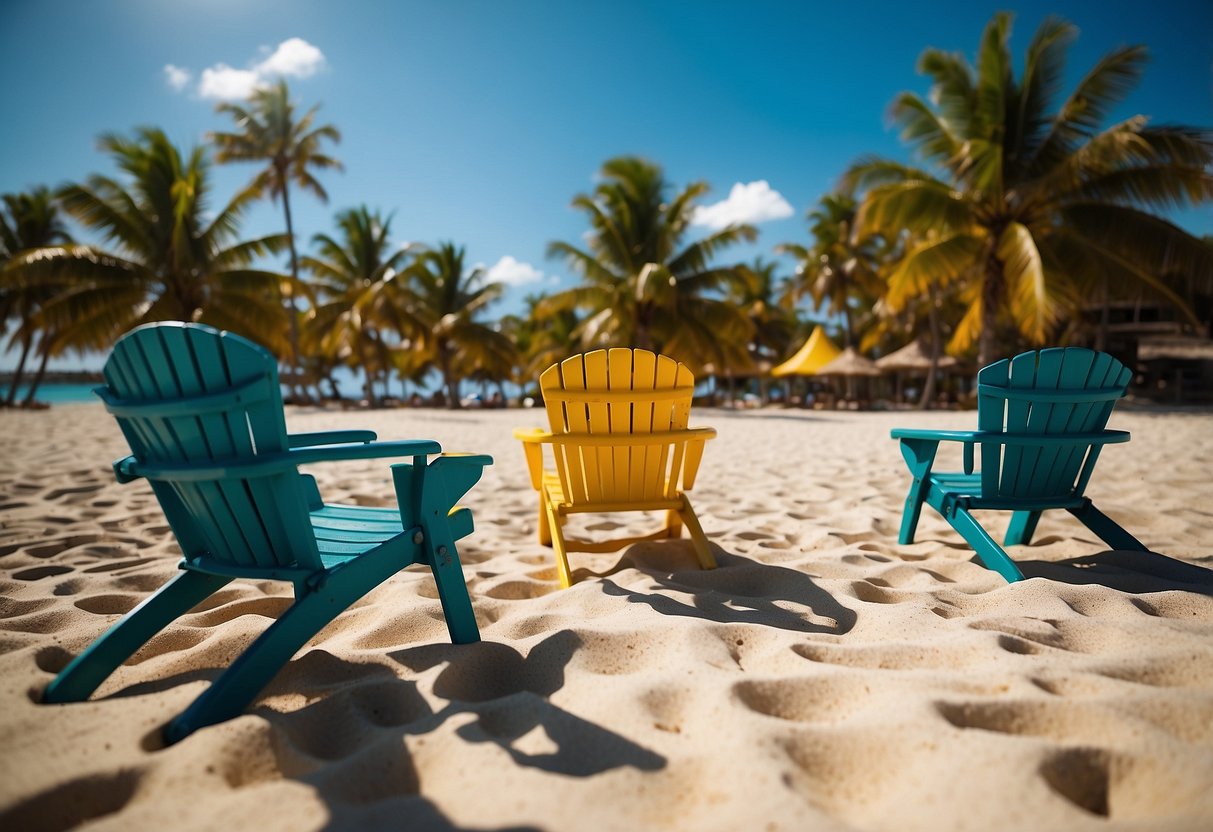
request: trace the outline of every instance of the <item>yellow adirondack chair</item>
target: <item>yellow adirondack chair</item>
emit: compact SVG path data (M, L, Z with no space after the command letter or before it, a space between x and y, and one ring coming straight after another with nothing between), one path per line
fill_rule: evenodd
M539 378L551 430L519 429L513 434L523 442L533 487L540 493L538 536L541 544L554 546L562 588L572 584L567 551L610 552L637 542L679 536L683 525L688 528L700 566L709 570L717 565L686 493L694 484L706 441L717 434L713 428L687 428L694 385L694 375L680 362L647 350L616 348L576 355L548 368ZM595 542L566 538L562 528L569 514L587 512L661 511L666 511L665 527L648 535ZM544 470L544 445L551 445L554 469Z

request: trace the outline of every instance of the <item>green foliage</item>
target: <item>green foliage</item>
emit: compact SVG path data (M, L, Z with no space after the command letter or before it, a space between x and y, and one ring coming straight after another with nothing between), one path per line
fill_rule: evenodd
M243 190L211 218L209 170L205 152L197 147L184 157L160 129L142 128L131 139L110 133L99 140L123 175L121 180L95 174L84 183L67 185L57 194L65 210L86 227L104 236L109 249L71 243L40 248L13 259L30 278L55 286L55 295L42 311L40 326L60 334L58 348L107 349L120 333L140 323L162 320L201 321L253 337L272 348L283 348L284 322L278 298L284 275L251 267L256 258L283 250L286 240L282 234L237 243L239 221L256 192Z
M218 150L218 162L265 162L265 166L254 178L250 187L256 192L282 201L290 258L291 284L287 285L286 300L292 370L289 381L295 382L295 371L299 363L298 313L292 286L299 283L298 255L291 211L290 187L292 183L327 202L327 193L313 171L342 169L341 162L322 151L325 142L339 143L340 132L331 125L314 126L318 104L297 119L286 82L280 79L276 84L254 90L247 104L220 103L216 112L229 114L241 131L234 133L213 132L210 137ZM295 384L297 394L303 394L302 386Z
M408 244L394 247L390 239L390 216L386 219L364 206L339 212L336 217L340 240L322 233L312 237L318 255L301 257L300 267L314 277L307 289L314 302L302 337L307 355L323 357L327 361L365 370L367 399L374 402L373 379L395 366L395 346L385 339L383 330L394 331L400 339L420 326L406 306L407 292L401 272L407 268Z
M819 310L824 308L829 314L843 316L844 346L855 346L857 338L856 317L867 315L884 289L878 272L890 248L888 240L876 233L857 234L855 230L856 201L845 193L826 194L808 215L813 242L810 246L794 243L782 244L775 250L796 257L797 267L785 290L785 302L790 305L808 296Z
M963 352L980 340L983 364L995 358L998 327L1011 323L1031 343L1044 343L1067 313L1077 313L1084 299L1099 294L1105 298L1143 287L1192 316L1168 275L1213 273L1213 258L1206 246L1152 212L1201 203L1213 197L1213 135L1207 130L1178 126L1151 126L1143 115L1104 128L1107 115L1133 89L1147 58L1143 47L1122 47L1099 60L1068 97L1059 101L1066 51L1078 29L1056 17L1044 20L1028 47L1021 78L1014 78L1009 48L1012 15L1000 12L987 24L973 66L961 56L928 48L918 66L933 82L927 102L909 92L895 98L891 112L905 140L933 170L927 172L882 159L860 159L845 176L846 185L867 188L857 219L857 233L913 234L904 262L891 273L888 303L896 312L930 285L959 293L968 307L949 348Z
M656 349L697 368L714 360L718 365L727 360L729 349L749 342L753 326L735 307L713 296L737 277L737 266L712 266L715 256L737 242L756 239L756 230L750 225L731 225L686 244L697 201L708 189L705 183L694 183L670 197L671 187L658 166L633 156L609 159L600 170L602 180L591 195L578 194L571 204L586 213L590 226L587 249L556 241L548 246L548 256L562 259L584 279L581 285L549 297L537 310L544 316L577 309L585 313L576 332L583 348L624 346Z
M36 351L42 360L40 370L26 397L26 403L33 403L38 384L50 356L61 350L60 333L42 325L42 310L57 293L57 286L25 266L23 255L43 247L70 241L55 201L48 188L40 187L26 193L6 194L2 199L4 211L0 211L0 333L4 333L10 322L16 324L6 346L6 350L19 349L19 357L4 402L8 407L15 403L17 391L23 379L27 359Z
M479 314L501 296L503 284L487 282L483 268L465 269L465 250L449 241L420 253L409 272L409 309L416 322L415 339L416 348L438 367L443 377L448 405L453 408L459 407L460 380L480 370L495 378L507 378L516 362L516 347L503 333L476 319Z

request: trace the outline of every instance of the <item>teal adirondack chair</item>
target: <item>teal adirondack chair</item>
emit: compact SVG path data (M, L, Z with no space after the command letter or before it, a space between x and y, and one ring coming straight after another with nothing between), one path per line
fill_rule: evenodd
M972 546L983 563L1011 582L1024 579L1023 573L969 512L973 510L993 509L1014 511L1003 545L1029 544L1042 510L1065 508L1114 549L1148 551L1138 540L1097 509L1083 494L1103 445L1128 442L1128 432L1104 429L1116 400L1124 396L1132 373L1112 356L1082 348L1056 348L1030 352L986 366L978 374L978 431L892 430L913 477L903 514L899 543L912 543L923 503L931 505ZM963 472L933 472L932 468L940 440L963 442ZM980 470L974 474L974 447L980 450Z
M165 739L174 743L198 729L239 715L295 652L353 602L406 566L422 563L432 569L453 643L473 643L480 639L454 541L474 531L470 510L454 505L479 479L489 456L441 454L439 443L429 440L377 442L373 431L359 430L287 435L274 357L249 340L202 325L172 322L143 325L119 339L104 367L105 386L95 390L119 424L133 453L113 464L118 481L148 480L185 555L180 574L117 622L64 669L49 685L42 698L49 703L82 701L143 644L164 627L235 578L290 581L294 586L295 602L182 713L165 726ZM323 504L313 476L298 473L297 466L327 461L411 457L411 462L391 466L398 509Z

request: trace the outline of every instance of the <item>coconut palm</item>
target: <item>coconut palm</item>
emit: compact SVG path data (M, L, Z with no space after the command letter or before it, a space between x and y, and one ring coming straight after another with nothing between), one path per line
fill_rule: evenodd
M1208 130L1179 126L1151 126L1143 115L1104 127L1105 119L1139 79L1147 56L1143 46L1122 47L1102 57L1069 95L1057 105L1067 49L1078 29L1056 17L1044 20L1027 49L1020 79L1016 79L1008 46L1012 15L999 12L986 27L972 67L959 55L928 48L921 56L918 68L934 80L929 102L908 91L896 98L891 111L904 137L931 167L931 172L887 160L865 159L852 168L847 180L869 188L860 208L859 232L909 230L921 235L890 279L888 301L895 309L933 285L956 285L968 306L949 347L957 351L978 342L981 363L995 359L1000 326L1005 324L1033 343L1044 342L1063 308L1076 304L1074 282L1093 279L1136 282L1185 310L1183 302L1159 274L1213 271L1213 256L1190 235L1152 212L1208 200L1213 194L1213 137Z
M576 334L580 321L574 309L561 309L550 311L543 308L545 295L529 295L524 298L526 315L506 315L500 321L500 329L513 343L519 357L512 380L525 391L529 385L536 383L539 376L545 369L577 352L579 340Z
M587 314L578 333L584 346L631 346L657 349L696 366L720 356L722 344L746 344L751 331L748 322L735 308L709 295L735 277L735 266L712 266L713 256L737 242L756 239L756 230L748 224L733 224L684 245L700 197L708 190L706 183L694 183L673 195L660 167L634 156L609 159L601 168L601 180L592 195L578 194L572 204L586 213L590 221L587 250L562 241L549 244L548 257L563 258L583 279L583 284L549 297L545 309L583 309Z
M325 140L338 143L341 137L339 131L330 124L313 126L319 105L314 106L301 117L296 118L295 105L290 99L287 83L281 79L274 84L256 89L246 104L220 103L216 109L231 116L240 132L233 133L213 132L209 137L218 149L217 159L220 163L252 161L269 163L252 181L259 192L281 200L289 245L291 278L298 284L299 265L290 202L291 183L311 192L323 202L327 202L327 193L313 172L329 169L342 170L341 162L321 151ZM299 363L299 351L297 315L289 315L292 377ZM294 293L289 293L285 302L291 311L297 309Z
M418 323L415 334L417 344L440 371L449 408L460 408L460 381L478 369L509 367L516 363L515 347L510 339L490 326L477 320L477 315L498 298L503 290L502 284L486 282L486 272L480 266L467 271L464 264L465 250L449 241L419 254L410 271L408 310Z
M808 295L819 310L823 308L831 315L842 315L845 347L854 347L857 338L856 315L869 313L875 300L883 294L883 285L879 275L882 259L889 249L887 241L878 234L854 234L857 205L853 197L843 193L831 193L822 197L818 205L808 215L813 243L809 246L787 242L776 247L776 252L791 255L798 261L795 273L787 284L787 300L794 303Z
M91 245L65 244L41 248L13 259L33 278L55 282L58 292L42 311L44 325L61 334L54 348L102 349L109 346L119 333L139 323L166 320L200 321L246 335L279 351L285 347L285 329L279 291L285 275L249 267L256 258L281 251L286 245L284 234L237 242L240 219L257 194L246 188L211 217L209 166L204 150L197 147L184 157L160 129L142 128L131 139L108 133L100 139L100 147L111 155L126 181L98 175L59 190L61 205L84 226L106 237L110 250Z
M0 211L0 331L12 320L17 324L7 346L8 351L19 346L20 351L4 404L11 407L15 402L17 390L23 379L26 362L34 348L36 335L40 365L25 400L26 404L32 404L38 386L43 376L56 339L55 334L40 324L40 311L55 294L55 284L36 279L14 262L23 252L70 241L50 191L45 187L38 187L28 192L3 195L4 210Z
M753 335L746 347L746 363L758 373L760 396L766 403L769 368L786 356L796 327L795 311L779 302L782 282L776 275L778 264L758 258L752 263L738 268L738 279L731 282L726 291L726 301L740 310L750 323Z
M402 275L412 247L409 243L394 245L390 237L390 216L386 218L362 206L337 213L338 239L322 233L312 237L318 255L301 257L299 267L313 275L316 301L306 329L308 351L335 358L365 372L365 390L368 401L375 403L373 380L388 373L396 364L393 352L398 342L421 325L408 311L406 281ZM396 344L385 340L385 330L397 334Z

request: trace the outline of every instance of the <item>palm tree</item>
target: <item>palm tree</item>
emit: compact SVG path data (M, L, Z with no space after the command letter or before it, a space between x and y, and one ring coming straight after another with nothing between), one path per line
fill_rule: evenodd
M318 255L300 258L299 266L315 277L317 298L306 329L309 351L336 358L364 371L366 398L373 404L375 400L373 383L377 375L386 374L396 364L392 355L395 345L385 340L383 329L393 330L401 340L421 325L406 308L408 295L403 274L412 245L393 245L390 238L390 216L385 218L363 206L337 213L336 219L340 240L323 233L312 237Z
M529 385L536 383L540 374L549 367L577 352L578 338L576 333L581 322L574 309L559 309L552 311L544 309L545 295L529 295L524 298L526 316L510 315L504 316L500 322L500 330L514 343L518 358L513 380L525 391Z
M55 340L55 334L40 325L40 311L55 293L54 284L38 280L25 272L15 260L22 254L39 248L70 241L50 191L45 187L38 187L26 193L3 195L4 211L0 211L0 328L4 328L9 320L18 322L6 349L20 345L20 355L11 380L4 404L12 407L23 378L26 362L35 345L35 336L40 334L37 350L41 358L40 366L26 397L26 404L32 404L36 390L44 374Z
M588 314L579 328L583 346L630 346L653 348L697 365L721 355L721 344L746 344L750 334L749 323L735 308L705 293L720 289L735 276L735 267L711 266L712 257L735 242L756 239L756 228L743 224L730 225L683 246L699 199L708 189L704 182L693 183L670 198L671 187L659 167L635 156L609 159L601 168L601 181L592 195L579 194L571 204L587 213L589 220L588 251L565 242L552 242L547 256L563 258L585 282L548 298L545 309L584 309Z
M979 360L986 364L996 357L999 325L1006 322L1032 343L1043 343L1065 304L1076 304L1072 283L1097 276L1143 285L1185 311L1184 303L1159 275L1213 271L1213 256L1190 235L1152 212L1213 198L1213 135L1207 130L1181 126L1150 126L1142 115L1103 128L1106 117L1138 80L1147 57L1143 46L1121 47L1099 59L1060 106L1053 106L1062 82L1066 51L1078 29L1056 17L1044 20L1028 47L1020 79L1015 79L1008 45L1012 15L999 12L987 25L972 67L959 55L928 48L921 56L918 68L934 80L929 103L908 91L896 98L891 111L908 141L935 172L880 159L861 160L848 174L847 182L869 187L861 207L857 231L914 232L921 235L890 279L888 301L896 309L930 285L957 285L968 306L949 347L954 352L979 341Z
M786 356L796 327L795 311L778 302L781 291L780 282L776 275L777 264L757 257L753 264L739 267L737 280L731 282L726 293L726 300L740 310L750 323L753 335L747 346L747 361L758 373L760 396L765 404L768 399L769 368Z
M514 345L504 334L477 320L476 316L501 295L503 284L485 282L485 269L478 267L467 271L464 266L465 250L450 241L420 253L410 271L408 311L418 321L415 339L441 373L448 407L459 408L460 380L480 369L514 365L516 361Z
M68 185L58 192L62 207L85 226L105 236L112 250L90 245L66 244L38 249L13 259L32 278L54 282L58 292L42 311L44 324L61 335L54 348L102 349L120 333L142 322L169 320L200 321L249 336L273 349L283 350L285 331L279 289L286 276L249 267L253 259L282 251L287 241L281 234L235 243L242 214L257 194L246 188L211 218L209 206L209 165L204 150L196 147L185 158L159 129L141 128L131 140L111 133L100 138L100 147L112 156L127 181L94 175L83 184Z
M245 161L268 162L267 166L254 178L254 185L260 193L282 201L290 255L290 271L293 283L298 284L299 265L290 204L290 187L292 183L314 194L324 203L328 194L314 175L314 171L342 168L341 162L321 151L325 139L337 144L342 136L333 125L312 126L320 105L314 106L297 120L285 79L254 91L246 105L223 102L217 106L217 112L231 114L240 133L211 133L210 138L218 149L217 161L221 163ZM297 314L290 314L291 376L295 377L299 363L298 321ZM292 291L285 301L292 313L298 312ZM293 382L297 393L303 393L297 382Z
M798 261L795 273L787 285L787 300L794 303L808 295L819 311L824 305L829 315L842 315L845 347L854 347L857 335L855 317L862 310L870 311L873 302L884 293L878 271L889 248L887 241L878 234L855 235L854 230L857 205L852 196L842 193L831 193L822 197L818 206L808 213L813 244L809 246L787 242L776 247L778 253L790 254Z

